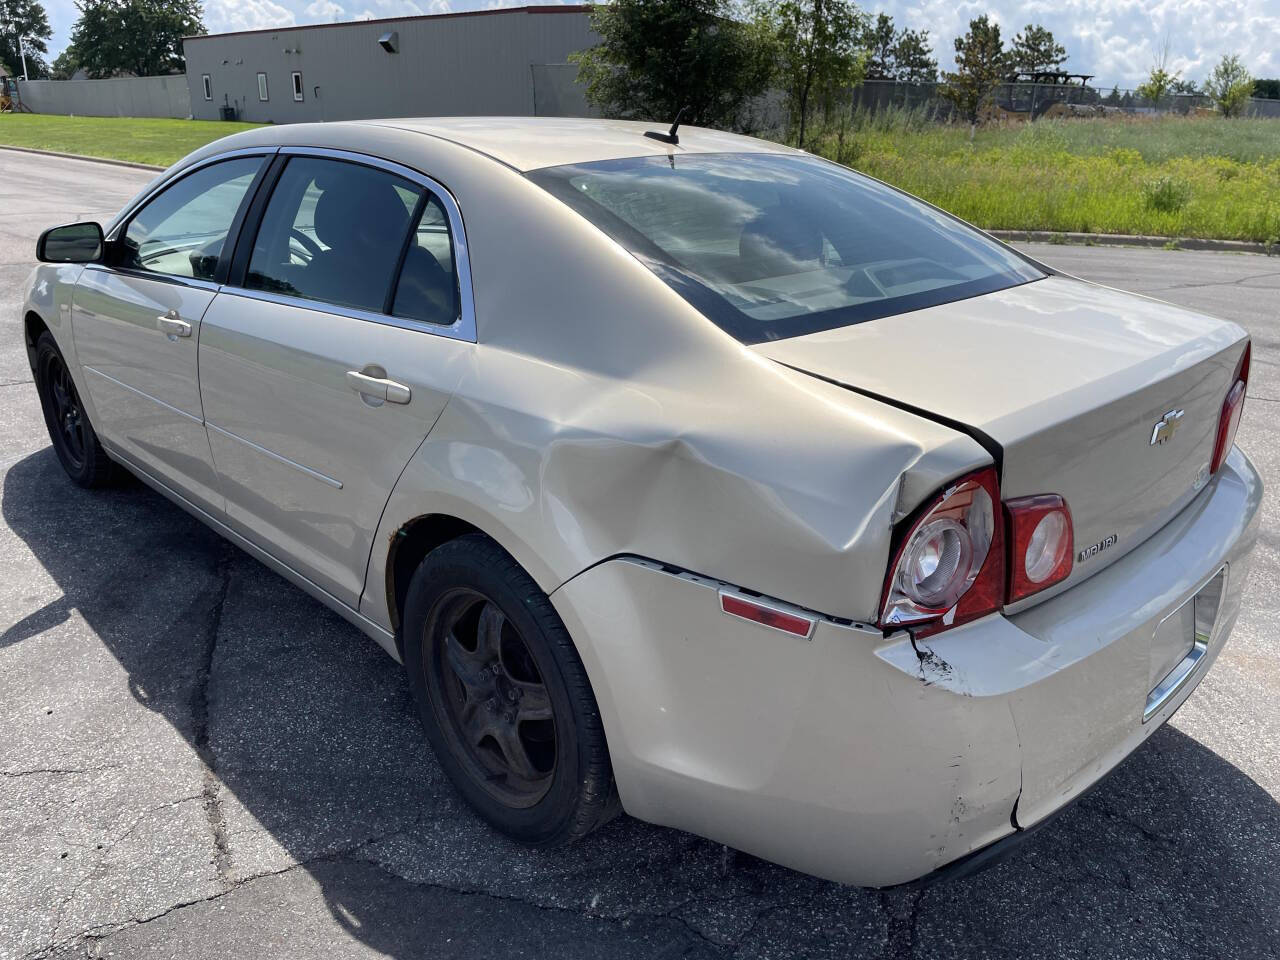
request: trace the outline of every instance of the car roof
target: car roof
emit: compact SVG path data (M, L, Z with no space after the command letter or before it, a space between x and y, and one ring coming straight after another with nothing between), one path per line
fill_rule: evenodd
M644 156L661 156L697 153L799 153L793 149L769 141L709 129L682 125L678 130L679 145L673 145L645 136L648 131L667 133L670 123L572 118L524 117L449 117L364 120L324 125L331 128L374 125L441 138L480 152L517 170L526 171L545 167Z

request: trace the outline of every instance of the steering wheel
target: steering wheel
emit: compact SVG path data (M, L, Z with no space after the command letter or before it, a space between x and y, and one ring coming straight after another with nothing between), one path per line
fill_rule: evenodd
M322 248L310 237L296 228L290 228L290 238L297 240L307 253L307 257L308 261L313 260L322 253Z

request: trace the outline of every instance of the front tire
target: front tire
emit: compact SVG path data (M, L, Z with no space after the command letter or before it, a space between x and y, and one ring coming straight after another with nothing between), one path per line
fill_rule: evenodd
M426 557L411 580L404 615L404 655L410 683L428 739L446 774L477 813L503 834L525 843L552 847L581 837L617 814L619 806L598 708L578 653L546 595L508 554L483 535L468 535L441 546Z
M70 371L51 333L45 330L37 339L34 377L46 424L56 455L70 479L81 487L90 488L106 485L113 477L113 464L102 447L85 411Z

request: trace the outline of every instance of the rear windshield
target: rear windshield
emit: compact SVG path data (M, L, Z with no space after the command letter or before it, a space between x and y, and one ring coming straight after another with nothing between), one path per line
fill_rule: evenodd
M704 154L637 158L546 168L528 176L623 245L704 315L745 344L803 335L972 297L1043 278L1044 273L1026 259L935 208L841 166L805 155Z

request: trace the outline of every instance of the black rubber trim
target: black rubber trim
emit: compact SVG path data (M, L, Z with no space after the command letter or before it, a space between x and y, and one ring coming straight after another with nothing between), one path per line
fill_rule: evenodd
M878 393L775 359L780 365L814 378L851 391L928 420L935 422L969 436L982 446L993 459L998 478L1003 480L1003 448L995 439L980 429L954 419Z

